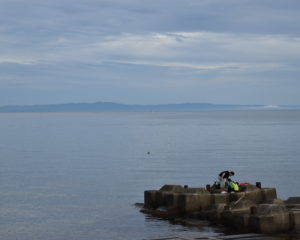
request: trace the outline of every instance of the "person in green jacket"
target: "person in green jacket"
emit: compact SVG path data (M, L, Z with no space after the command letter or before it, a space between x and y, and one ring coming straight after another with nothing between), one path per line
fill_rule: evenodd
M240 190L239 183L234 181L229 178L228 181L229 183L227 192L239 192Z

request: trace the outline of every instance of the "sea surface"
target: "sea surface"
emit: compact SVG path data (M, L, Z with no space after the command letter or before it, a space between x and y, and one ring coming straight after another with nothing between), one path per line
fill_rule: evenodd
M279 198L286 199L291 196L300 196L300 111L277 110L269 111L212 111L190 112L68 113L0 113L0 239L9 240L112 240L137 240L172 235L196 235L203 234L216 235L223 234L224 228L207 223L183 224L178 221L169 221L155 218L141 213L135 203L142 203L144 190L158 189L165 184L180 184L195 187L202 187L215 181L218 173L224 170L236 171L235 180L242 182L261 182L264 187L276 187Z

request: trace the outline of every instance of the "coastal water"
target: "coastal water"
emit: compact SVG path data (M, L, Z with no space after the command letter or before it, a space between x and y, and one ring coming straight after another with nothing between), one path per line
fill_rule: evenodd
M198 226L185 226L179 223L158 219L142 214L134 204L143 201L143 190L148 189L157 189L166 184L184 184L194 187L200 187L213 182L220 171L229 169L236 172L235 180L242 182L262 182L263 186L276 187L280 198L285 199L291 196L300 196L300 189L298 185L300 181L300 111L214 111L169 113L155 112L133 113L28 113L0 114L0 239L11 240L62 240L69 239L76 240L117 239L134 240L180 234L198 234L202 233L214 235L222 234L223 228L203 223Z

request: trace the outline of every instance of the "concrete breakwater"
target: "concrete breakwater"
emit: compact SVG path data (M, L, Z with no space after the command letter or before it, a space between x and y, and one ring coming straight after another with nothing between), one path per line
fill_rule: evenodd
M277 198L276 188L262 188L261 184L253 185L249 184L244 187L243 192L222 193L217 190L211 190L209 185L204 188L189 188L188 186L174 185L165 185L158 190L146 190L144 193L144 208L142 212L164 217L187 216L222 224L241 232L251 232L268 234L288 232L300 232L300 197L292 197L284 201Z

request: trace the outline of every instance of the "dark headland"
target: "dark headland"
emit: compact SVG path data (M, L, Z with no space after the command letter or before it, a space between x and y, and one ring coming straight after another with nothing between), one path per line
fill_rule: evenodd
M213 110L270 110L293 109L300 109L300 105L245 105L223 104L197 103L166 104L149 105L129 104L124 104L109 102L97 102L93 103L74 103L56 104L34 105L28 105L0 106L0 112L67 112L136 112L155 111L159 112L168 111L190 111Z

